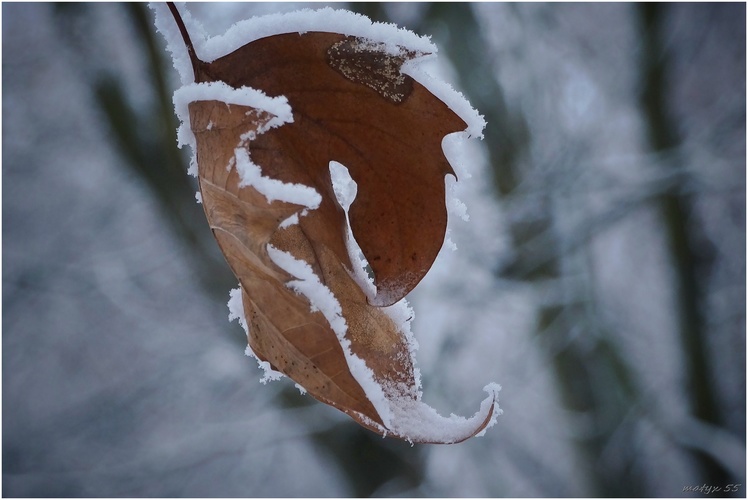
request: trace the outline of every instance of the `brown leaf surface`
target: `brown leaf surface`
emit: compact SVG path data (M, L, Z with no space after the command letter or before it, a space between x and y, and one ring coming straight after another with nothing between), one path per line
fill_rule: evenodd
M199 183L207 218L226 259L241 283L244 314L248 324L250 349L260 358L304 387L312 396L343 411L375 432L423 442L459 442L483 430L491 421L496 400L495 390L472 420L443 419L422 402L414 368L413 349L403 328L382 307L395 303L416 286L430 268L443 243L446 228L445 175L454 173L440 147L445 135L466 129L464 121L419 83L400 71L405 60L419 55L405 50L394 56L368 41L332 33L281 34L256 40L208 64L191 54L197 82L223 82L234 88L251 87L272 96L285 96L293 113L293 122L266 131L271 114L254 108L212 100L200 100L189 103L190 126L195 136ZM348 223L333 191L329 167L331 160L346 165L359 191L349 211L350 227L373 271L376 293L368 296L356 279L347 246ZM259 186L242 184L236 165L239 153L246 154L268 179L311 187L321 195L321 204L314 209L281 201L269 201ZM302 287L316 284L318 290L329 290L341 310L322 307ZM278 263L285 251L293 263L305 262L313 273L306 278ZM281 224L297 214L297 224Z
M405 337L390 317L382 309L368 304L366 296L350 273L352 265L346 252L342 258L312 233L326 222L318 210L309 211L296 225L280 228L280 223L304 207L278 201L272 202L251 186L239 187L239 176L235 168L227 169L243 134L260 126L268 117L251 108L214 101L197 101L189 105L191 126L196 138L200 188L207 217L226 259L242 285L244 311L249 327L249 344L256 355L304 387L312 396L345 412L361 424L375 431L417 441L439 442L438 438L419 439L400 433L385 422L351 371L342 344L321 311L311 312L310 301L287 285L296 278L281 269L268 254L268 245L306 261L339 302L347 325L346 334L352 353L365 361L389 401L420 401L410 350ZM468 433L451 440L456 443L481 431L489 422L492 414L491 407Z
M209 64L203 63L198 71L198 82L222 81L235 88L246 86L261 90L270 96L286 96L294 114L294 122L263 134L249 145L251 157L267 177L314 187L322 196L321 216L314 229L315 238L322 241L341 259L347 258L345 218L335 200L329 176L329 161L334 160L346 166L360 189L349 213L351 229L374 273L377 296L370 301L377 306L389 305L401 299L417 285L432 265L443 243L447 223L444 176L454 173L442 151L441 142L447 134L466 129L466 123L418 82L399 72L406 56L393 57L372 49L358 39L337 34L314 32L301 35L293 33L259 39Z

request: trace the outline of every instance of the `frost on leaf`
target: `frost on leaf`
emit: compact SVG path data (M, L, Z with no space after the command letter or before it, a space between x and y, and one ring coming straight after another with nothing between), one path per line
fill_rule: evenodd
M271 369L283 373L316 398L345 412L364 426L378 433L420 442L459 442L483 431L498 415L497 385L486 386L490 395L473 418L442 417L421 401L420 382L414 359L415 343L401 305L391 307L416 286L430 268L443 243L446 229L445 176L454 173L440 146L446 135L466 130L468 124L433 93L402 70L404 63L425 53L418 39L413 47L375 41L377 33L395 29L349 13L327 9L253 28L255 32L277 31L239 46L207 63L198 59L179 17L175 16L189 53L196 82L176 91L175 104L184 124L180 141L193 145L202 201L209 224L228 263L241 285L241 301L251 352ZM347 216L336 197L330 173L331 162L345 166L358 189ZM373 285L362 278L359 256L351 257L348 219L352 233L373 273ZM336 23L347 28L339 33L323 31ZM307 29L318 18L320 31ZM164 32L164 18L156 23Z

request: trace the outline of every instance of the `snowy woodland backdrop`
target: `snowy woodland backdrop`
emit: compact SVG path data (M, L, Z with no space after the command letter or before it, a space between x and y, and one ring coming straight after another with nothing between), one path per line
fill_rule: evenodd
M745 496L746 70L745 4L349 4L349 8L433 37L441 56L431 69L463 92L488 121L485 137L467 152L473 173L458 193L470 210L470 222L453 221L451 235L459 250L445 249L431 272L411 296L426 401L443 413L473 414L488 381L500 382L503 414L486 436L453 446L415 445L378 437L335 410L300 394L288 379L262 386L256 361L244 356L246 340L238 324L227 322L228 290L237 285L215 244L186 173L189 152L177 150L171 95L179 82L145 4L6 4L2 5L3 439L3 496L704 496L683 487L740 484L731 495ZM251 16L322 4L189 4L209 33L220 34L234 22Z

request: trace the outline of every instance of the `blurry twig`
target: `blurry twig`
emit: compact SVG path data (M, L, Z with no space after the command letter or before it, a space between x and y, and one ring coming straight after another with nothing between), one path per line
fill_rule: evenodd
M676 288L678 295L678 321L684 356L691 410L696 418L706 424L721 427L721 418L715 398L711 363L708 355L703 307L705 295L702 282L695 276L700 263L693 246L696 228L688 223L693 206L692 196L669 192L659 197L658 205L666 225L666 234L675 269ZM655 151L672 150L680 143L677 124L672 119L666 95L668 84L668 57L665 49L663 29L667 6L656 4L641 4L637 8L642 40L641 59L641 104L651 148ZM705 479L709 484L726 484L731 481L730 473L711 456L696 448L695 454ZM680 162L662 163L662 168L677 169Z

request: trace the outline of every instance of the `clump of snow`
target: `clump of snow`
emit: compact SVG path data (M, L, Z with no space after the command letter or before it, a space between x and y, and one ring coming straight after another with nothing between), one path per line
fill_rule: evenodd
M498 392L502 388L497 384L489 384L483 389L490 394L481 404L479 411L471 419L452 414L448 417L441 416L431 407L421 401L408 398L393 399L391 405L394 416L391 431L407 438L412 441L452 443L463 440L476 429L490 416L490 420L486 427L475 436L483 436L486 429L494 425L497 417L503 412L498 406Z
M248 324L244 315L244 311L242 297L242 289L239 287L230 291L228 305L229 313L228 317L229 321L237 320L242 328L243 328L247 336L249 335L249 329Z
M336 161L329 161L329 168L331 176L331 181L335 195L340 205L347 213L357 194L358 188L357 183L353 180L347 167Z
M338 202L345 212L346 218L346 245L350 261L354 268L350 270L353 278L369 299L372 299L376 294L376 289L372 277L367 274L366 270L368 263L350 228L349 210L351 205L354 201L357 194L357 183L353 180L347 167L336 161L330 161L329 166L332 185L334 193Z
M459 198L457 193L463 182L472 177L467 167L468 163L466 156L466 142L469 135L468 131L448 134L442 141L442 149L448 161L455 171L457 178L450 176L446 177L445 201L448 214L448 223L444 246L453 251L457 250L457 246L451 238L452 222L457 218L468 223L470 219L466 204ZM472 126L482 128L485 124L476 123ZM483 120L482 116L478 116L481 122Z
M456 216L466 222L470 221L466 205L456 196L456 186L457 180L450 176L446 178L446 204L449 216Z
M261 360L254 352L248 344L245 350L245 355L249 357L253 357L257 360L258 365L263 371L263 376L260 380L261 384L266 384L268 382L274 381L282 379L285 375L281 372L274 370L269 362Z
M290 281L285 285L309 299L312 312L320 311L323 315L339 338L344 337L347 330L347 324L342 315L342 309L338 301L330 290L322 284L310 265L304 261L296 258L290 253L278 249L269 243L266 249L270 258L277 266L298 279Z
M470 163L466 146L467 136L467 132L456 132L445 136L441 145L446 158L452 166L459 180L466 180L472 177L470 171L467 167Z
M420 399L422 386L420 370L417 365L416 355L419 345L411 329L411 324L415 317L415 313L413 309L404 298L393 305L381 308L381 309L393 322L398 330L404 337L408 350L413 371L416 395L417 394Z
M493 398L496 403L493 406L491 419L483 430L476 434L476 437L481 437L485 435L487 430L495 425L499 415L503 414L503 410L498 406L498 394L501 389L500 385L496 383L490 383L485 386L483 390L491 394Z
M263 175L260 167L251 161L248 150L240 147L235 149L235 166L240 177L239 187L251 186L266 197L269 203L276 200L301 205L310 209L316 209L322 201L321 196L314 188L305 185L286 183Z
M283 229L297 224L299 223L299 213L295 213L289 217L281 222L279 226L279 228Z
M449 228L448 228L443 247L448 249L452 251L456 251L458 248L455 242L451 239L450 234L451 232Z
M299 391L301 395L305 395L307 393L306 389L302 386L300 384L296 383L295 386Z

